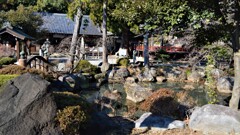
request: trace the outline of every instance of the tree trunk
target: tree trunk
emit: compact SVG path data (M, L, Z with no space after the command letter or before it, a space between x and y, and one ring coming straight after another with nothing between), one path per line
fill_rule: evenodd
M70 50L69 54L70 54L68 61L68 66L71 68L69 69L73 69L75 56L76 51L77 41L79 33L80 24L81 14L81 10L80 6L77 10L77 14L75 19L75 23L74 30L71 43Z
M121 44L121 48L123 48L127 49L128 48L129 40L129 28L128 30L127 26L123 26L122 33L122 39Z
M240 54L239 49L240 51L239 36L239 10L240 8L236 0L235 20L236 18L235 29L235 30L232 35L232 42L235 54L234 55L234 75L235 73L234 85L232 93L232 96L229 104L230 108L237 110L238 110L239 101L240 97Z
M123 26L122 33L122 39L121 44L121 48L123 48L127 49L127 54L128 52L127 56L128 55L130 54L129 50L130 52L129 47L129 32L130 32L128 27L127 26Z
M104 0L103 5L103 34L102 39L103 37L102 41L103 40L102 44L103 50L103 64L107 64L108 63L107 54L107 39L106 41L107 35L107 8L106 10L107 6L107 0Z
M235 76L234 81L234 85L232 93L232 96L229 104L230 108L237 110L238 110L238 106L240 97L240 71L239 73L240 69L240 52L238 52L234 54L234 70Z
M149 34L147 31L144 35L144 53L143 51L144 55L144 66L148 67L149 65L149 44L148 40Z

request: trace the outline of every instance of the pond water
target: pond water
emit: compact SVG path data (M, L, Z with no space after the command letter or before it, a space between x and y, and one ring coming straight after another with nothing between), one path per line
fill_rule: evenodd
M99 91L88 91L81 94L83 96L90 102L94 102L94 100L105 100L103 99L107 91L107 93L111 92L116 91L121 94L121 98L117 101L119 102L105 101L106 104L111 104L111 105L114 109L114 116L122 116L132 109L128 107L131 106L136 106L135 107L139 104L136 104L126 99L126 93L124 89L124 84L118 83L114 83L116 84L106 84L102 86L101 87ZM159 90L161 88L168 88L173 90L176 92L186 92L189 98L191 98L197 106L201 106L207 104L208 102L208 97L205 90L204 86L197 84L198 83L193 84L189 84L177 82L169 82L159 83L153 82L155 83L144 83L140 84L145 86L144 87L150 88L155 91L155 90ZM140 117L142 113L145 113L143 111L139 110L137 110L135 115L136 118ZM109 114L113 113L113 109L106 108L108 109L102 109L102 111L107 111L105 112ZM183 88L187 86L191 86L191 90L187 90Z

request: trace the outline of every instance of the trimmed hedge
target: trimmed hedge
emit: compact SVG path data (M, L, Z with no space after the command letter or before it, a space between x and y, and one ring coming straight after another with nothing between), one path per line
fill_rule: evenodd
M16 59L14 58L7 57L4 57L0 58L0 65L5 65L14 64L15 61L16 63Z

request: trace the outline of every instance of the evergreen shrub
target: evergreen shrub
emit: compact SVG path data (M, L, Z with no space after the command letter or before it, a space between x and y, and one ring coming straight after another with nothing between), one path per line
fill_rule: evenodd
M128 58L121 58L117 60L117 64L120 66L124 66L127 67L128 66L130 62Z
M86 60L80 60L78 64L75 69L75 72L80 72L81 71L85 73L90 73L88 74L94 75L98 73L99 73L99 71L98 67L93 65L89 62Z
M59 123L61 129L64 134L69 135L73 135L80 134L80 129L84 129L86 124L89 119L89 115L78 105L79 106L69 106L63 109L64 110L59 110L57 114L57 118L56 118Z
M13 58L7 57L4 57L0 58L0 65L7 65L12 64L17 61L15 60L17 59Z

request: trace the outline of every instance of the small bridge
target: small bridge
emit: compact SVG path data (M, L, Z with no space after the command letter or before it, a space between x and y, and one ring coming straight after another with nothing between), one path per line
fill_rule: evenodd
M26 65L27 67L32 68L38 69L44 71L49 71L50 67L55 66L48 61L48 60L41 56L34 56L32 57L31 57L27 60Z

